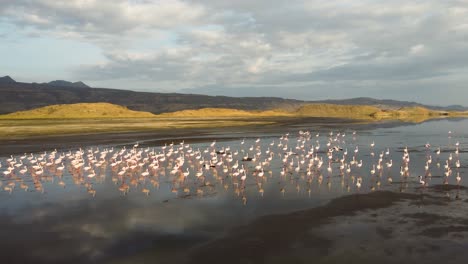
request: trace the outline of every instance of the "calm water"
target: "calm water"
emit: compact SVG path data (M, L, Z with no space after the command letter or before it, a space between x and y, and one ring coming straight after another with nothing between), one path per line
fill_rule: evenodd
M404 125L374 128L368 125L356 126L350 129L336 125L332 128L318 127L300 127L305 134L299 134L298 128L284 128L284 133L259 133L254 131L244 134L232 134L235 140L213 142L212 138L204 138L201 143L186 143L181 139L174 140L173 145L153 146L150 141L141 143L135 148L131 145L125 146L88 146L81 149L52 151L1 158L0 225L0 255L10 263L123 263L148 259L170 263L183 261L187 250L224 235L233 227L242 226L263 215L278 214L324 205L333 198L358 192L364 193L382 189L400 192L430 192L430 186L447 183L457 186L457 174L463 187L467 185L468 120L439 120L416 125ZM403 158L406 148L410 159L407 171ZM11 173L7 173L9 164L8 159L17 160ZM371 174L372 167L380 163L383 168ZM256 161L241 161L246 158L256 157ZM328 151L336 147L329 160ZM446 178L447 163L451 172ZM42 168L32 168L43 162ZM344 170L340 168L344 157ZM57 169L63 165L63 171Z

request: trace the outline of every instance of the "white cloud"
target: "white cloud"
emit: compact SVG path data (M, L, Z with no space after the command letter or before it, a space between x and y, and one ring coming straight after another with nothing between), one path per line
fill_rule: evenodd
M114 39L140 29L150 32L156 30L170 29L187 24L196 24L205 14L205 10L202 6L177 0L169 1L137 1L115 0L68 0L64 1L50 0L38 0L34 1L20 0L6 0L2 12L6 16L4 20L26 27L32 27L54 33L73 32L83 37L94 37L98 34L112 36Z
M423 44L419 44L412 46L410 49L410 54L413 54L414 55L422 53L424 51L425 47Z
M369 82L375 84L375 95L380 95L383 87L397 91L401 83L396 84L395 80L411 80L416 90L431 86L427 80L451 83L468 67L468 60L464 54L468 54L468 6L465 1L450 0L442 1L433 0L409 2L401 0L389 1L353 0L307 1L303 0L287 1L216 0L164 1L90 0L86 1L26 0L4 0L4 5L0 6L1 22L15 25L19 33L34 32L50 37L73 39L94 44L101 49L107 61L81 66L73 72L78 79L113 84L122 79L122 88L139 84L145 89L160 88L176 90L189 87L219 87L226 90L237 87L269 87L273 84L288 88L288 97L303 98L306 87L320 90L328 85L337 89L337 95L327 94L331 97L341 94L372 95ZM344 92L347 89L356 89L353 93Z
M261 57L254 60L248 67L248 72L255 74L260 73L263 69L263 67L265 63L265 58Z

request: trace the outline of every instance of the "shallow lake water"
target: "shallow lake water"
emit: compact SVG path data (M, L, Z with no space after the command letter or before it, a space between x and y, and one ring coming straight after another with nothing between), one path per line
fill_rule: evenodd
M197 262L193 256L207 244L232 234L233 230L249 225L257 219L271 215L283 215L325 206L335 198L381 191L445 197L457 201L466 201L468 157L468 119L432 121L420 124L360 125L334 124L287 127L280 133L251 130L238 133L228 130L221 140L205 135L199 139L185 142L184 138L168 139L166 145L154 144L158 138L121 145L93 145L76 148L1 157L0 226L0 256L12 263L184 263ZM352 245L354 241L359 241L357 233L366 232L370 225L357 223L348 229L343 227L348 220L344 216L320 230L321 235L330 239L337 236L341 229L349 233L346 239L334 244L345 243ZM251 256L244 263L273 262L270 258ZM451 186L447 192L436 192L432 186ZM459 202L456 207L466 211L468 203ZM312 251L318 246L312 243L301 246ZM316 253L326 257L334 247L329 246L329 251ZM448 211L451 217L461 217L454 211ZM308 263L308 259L297 259L295 263ZM289 229L287 219L281 228ZM362 217L371 214L363 211Z

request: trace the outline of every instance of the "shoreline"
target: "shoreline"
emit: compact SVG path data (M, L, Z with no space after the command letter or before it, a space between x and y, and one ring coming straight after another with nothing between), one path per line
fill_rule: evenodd
M268 135L280 135L286 132L293 132L301 130L319 130L327 132L331 130L365 130L379 128L385 128L416 125L421 123L406 122L399 120L385 120L377 122L368 122L364 120L337 118L307 117L301 118L237 119L243 121L250 120L242 125L230 123L225 119L215 118L207 120L218 122L216 126L200 126L201 119L185 119L193 122L191 126L147 127L143 129L138 127L128 128L124 130L113 129L96 131L89 131L70 133L43 133L30 135L0 136L0 156L16 154L33 153L55 149L60 150L65 150L94 145L132 145L138 140L141 146L156 146L178 140L184 140L188 142L206 142L214 139L221 141ZM127 119L123 120L117 119L112 121L123 127L132 121ZM66 126L68 121L53 120L45 126L53 126L63 121ZM99 124L102 120L94 119L88 121L88 125ZM0 130L8 126L0 119ZM450 118L449 121L458 121L465 118ZM423 122L437 121L441 119L430 119ZM78 120L76 125L84 120Z
M215 139L219 141L237 139L249 137L244 134L248 133L257 135L264 134L279 135L286 131L293 131L303 129L310 127L331 127L335 126L342 127L344 124L355 125L361 124L355 120L328 118L298 118L290 119L275 119L275 122L265 124L263 123L259 124L253 120L255 123L238 126L231 125L211 127L185 127L161 128L127 131L103 131L92 133L56 134L25 136L14 138L4 138L0 139L0 156L36 152L56 149L60 150L77 148L92 145L132 145L138 140L141 146L152 145L150 146L161 145L180 139L189 142L205 142Z

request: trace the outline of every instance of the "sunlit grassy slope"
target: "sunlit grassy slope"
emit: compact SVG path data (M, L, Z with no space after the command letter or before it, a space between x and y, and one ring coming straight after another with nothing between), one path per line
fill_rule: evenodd
M108 103L77 103L79 104L74 104L52 105L26 111L22 111L0 116L0 119L81 119L104 118L146 118L155 117L155 115L148 112L132 111L125 107Z
M308 104L300 107L294 110L288 110L278 109L263 111L248 111L232 109L216 108L206 108L195 110L188 110L180 111L158 115L158 117L177 118L200 118L217 117L221 118L226 117L319 117L342 118L366 120L377 120L394 119L419 122L431 118L455 115L456 113L448 112L434 111L420 107L406 107L395 110L386 110L373 106L351 105L319 104ZM457 113L461 115L464 113Z
M340 118L361 119L369 119L377 112L382 110L378 108L373 106L349 105L320 104L311 104L302 106L293 113L298 116L315 117L336 117Z
M298 108L293 110L277 109L262 111L251 111L222 108L206 108L194 110L186 110L169 113L160 114L159 117L185 118L204 117L333 117L357 119L371 119L375 113L381 111L379 108L371 106L342 105L326 104L310 104L301 106Z
M433 111L422 107L403 108L396 110L385 110L372 106L341 105L329 104L314 104L304 105L294 109L277 109L262 111L250 111L221 108L206 108L195 110L187 110L157 115L146 112L133 111L121 106L105 103L79 103L81 104L55 105L0 116L0 138L8 139L71 134L93 134L119 132L139 132L161 130L200 128L213 128L234 126L263 125L279 123L290 118L322 117L323 118L343 118L359 120L366 122L372 122L382 120L401 120L407 122L422 122L430 118L468 116L468 112L447 112Z
M282 110L251 111L234 109L222 108L201 108L203 109L191 110L185 110L174 112L161 114L157 117L172 118L180 118L178 117L187 118L193 118L216 117L269 117L288 116L292 116L292 113Z
M325 117L356 119L368 120L399 119L409 120L414 119L420 120L425 119L446 116L455 116L466 115L466 113L447 112L435 111L420 107L406 107L395 110L386 110L373 106L351 105L321 104L313 104L303 105L294 110L288 109L276 109L261 111L252 111L223 108L205 108L194 110L185 110L157 115L147 112L132 111L125 107L108 103L81 103L77 104L53 105L26 111L22 111L0 116L0 119L79 119L146 118L162 118L166 119L177 118L199 119L210 118L256 118L279 117Z

